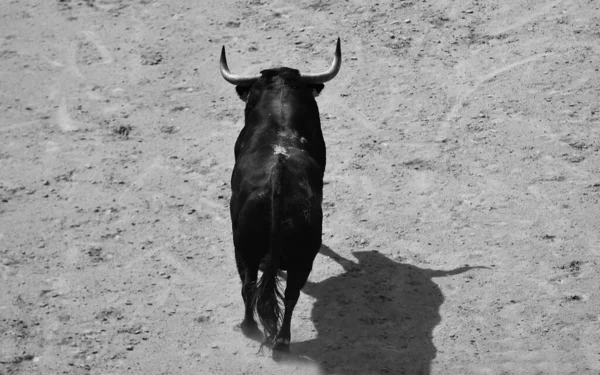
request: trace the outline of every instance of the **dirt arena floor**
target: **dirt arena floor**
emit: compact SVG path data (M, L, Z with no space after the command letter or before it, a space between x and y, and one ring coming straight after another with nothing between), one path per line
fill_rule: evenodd
M600 205L600 3L596 0L380 0L374 3L355 0L200 0L2 0L0 11L0 374L135 374L359 374L483 374L600 374ZM291 358L277 363L236 328L243 316L240 282L235 268L228 207L234 142L243 125L243 103L219 72L218 55L225 44L231 71L247 75L281 64L314 73L330 66L338 35L342 41L342 70L318 98L328 152L324 205L324 245L293 316Z

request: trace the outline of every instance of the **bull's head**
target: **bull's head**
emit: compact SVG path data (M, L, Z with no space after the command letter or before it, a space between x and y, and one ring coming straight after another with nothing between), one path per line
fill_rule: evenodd
M260 74L254 75L238 75L231 72L228 67L225 51L225 47L222 48L220 60L220 70L223 78L231 84L236 85L236 89L240 97L247 102L249 92L254 84L260 79L275 75L279 75L283 76L282 78L288 77L295 82L303 84L303 86L312 88L314 93L317 94L322 90L323 84L329 81L335 77L339 71L341 66L341 46L340 40L338 37L334 59L329 69L321 73L309 74L300 73L297 69L283 68L263 70Z

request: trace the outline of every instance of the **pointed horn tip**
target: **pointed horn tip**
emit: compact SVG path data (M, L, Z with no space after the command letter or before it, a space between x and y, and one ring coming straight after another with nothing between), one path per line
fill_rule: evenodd
M341 40L339 36L337 40L335 55L338 57L341 57Z
M229 70L227 61L226 56L225 50L225 46L222 46L222 48L220 58L220 62L221 68L225 68L225 70Z

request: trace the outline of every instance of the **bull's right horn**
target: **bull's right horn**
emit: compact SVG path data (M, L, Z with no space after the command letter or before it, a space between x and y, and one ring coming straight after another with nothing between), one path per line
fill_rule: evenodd
M332 64L328 70L324 72L320 73L312 74L301 74L301 80L308 83L315 83L313 84L321 83L321 84L329 81L335 77L339 71L341 66L341 55L340 38L338 37L336 49L334 59Z
M255 81L261 77L261 75L242 76L231 73L228 67L225 51L225 46L222 47L220 62L220 70L222 75L225 80L232 84L240 86L251 86Z

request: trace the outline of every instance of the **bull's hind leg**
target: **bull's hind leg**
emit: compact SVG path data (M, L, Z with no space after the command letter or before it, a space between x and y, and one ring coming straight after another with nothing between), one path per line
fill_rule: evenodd
M246 265L236 256L236 262L238 270L242 283L242 290L241 292L244 303L245 309L244 319L241 324L240 327L244 335L252 339L261 340L262 335L254 318L254 308L253 304L258 271L258 266L254 267Z
M289 269L287 276L287 283L284 296L285 299L284 304L284 315L281 328L278 333L273 350L279 352L289 352L289 348L291 339L291 321L293 312L300 295L300 291L305 284L312 269L302 270L297 270Z

